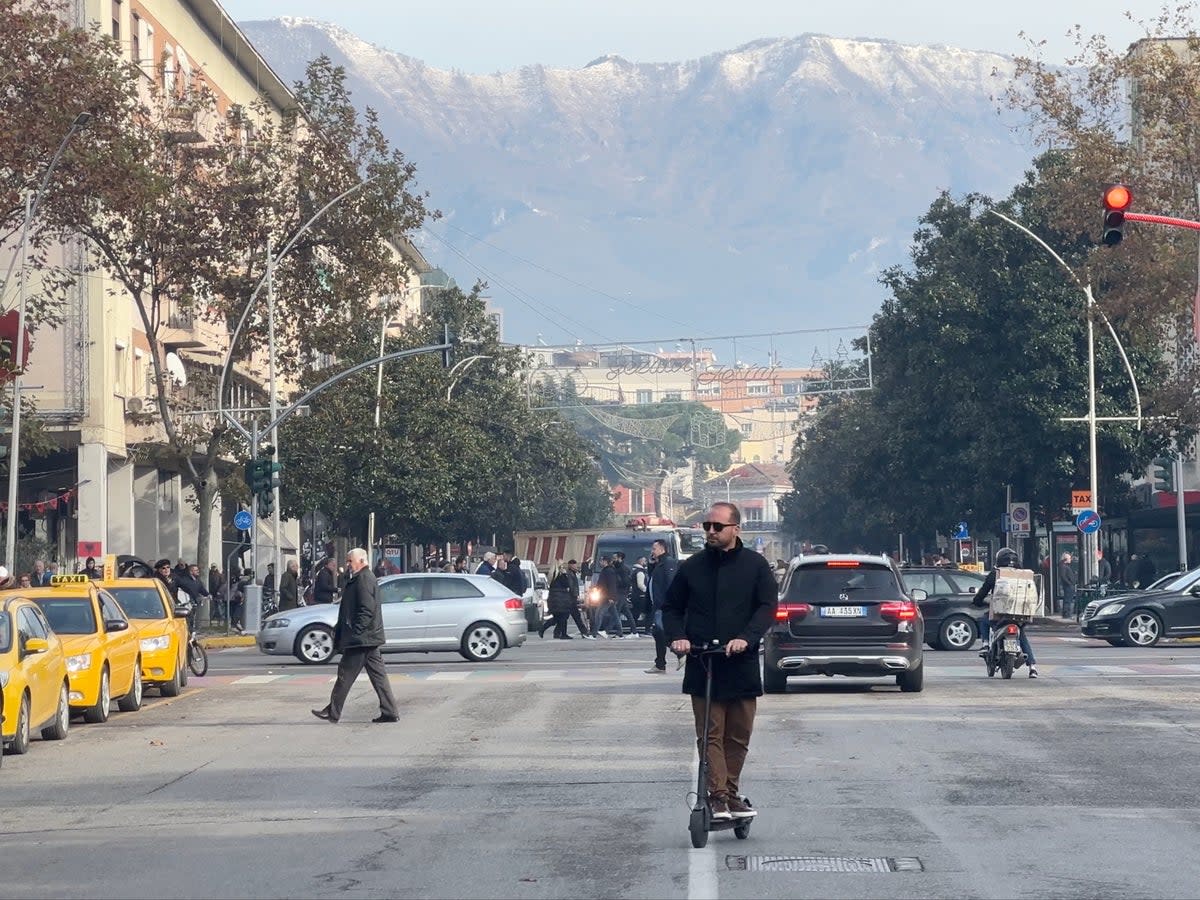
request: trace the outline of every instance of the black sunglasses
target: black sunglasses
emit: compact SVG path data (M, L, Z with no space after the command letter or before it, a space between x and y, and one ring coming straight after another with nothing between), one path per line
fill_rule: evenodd
M737 527L735 523L724 523L707 521L700 524L706 532L710 531L719 532L723 531L727 527Z

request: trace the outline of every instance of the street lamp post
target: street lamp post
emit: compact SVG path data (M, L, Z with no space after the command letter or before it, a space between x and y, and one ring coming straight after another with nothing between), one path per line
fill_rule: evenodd
M381 424L381 402L383 382L383 365L382 361L378 364L377 374L376 399L374 413L374 426L377 439ZM386 304L381 304L381 324L378 356L382 357L384 353L386 335L390 312ZM376 513L373 508L369 513L368 520L367 553L373 556L374 550L376 519ZM372 557L372 566L374 562Z
M6 520L5 560L10 570L15 571L15 554L21 418L21 372L25 364L25 327L28 273L28 246L30 229L51 176L71 139L92 121L93 115L82 111L76 117L51 159L35 192L26 191L24 215L19 252L20 265L17 327L13 355L15 373L13 381L13 404L9 456L8 502ZM11 262L0 294L1 298L12 270Z

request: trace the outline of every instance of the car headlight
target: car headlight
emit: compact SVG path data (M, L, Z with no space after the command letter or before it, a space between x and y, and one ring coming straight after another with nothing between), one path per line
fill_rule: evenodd
M267 621L264 627L268 629L286 627L290 625L290 620L286 618L274 619L274 618Z
M9 671L0 671L0 689L6 688L9 681Z
M77 672L90 669L92 661L92 654L86 653L67 657L66 663L68 672Z
M1114 615L1122 611L1125 605L1124 603L1112 603L1102 607L1097 614L1099 616L1109 616Z
M147 638L140 640L141 652L148 652L167 649L170 645L170 637L165 635L160 637Z

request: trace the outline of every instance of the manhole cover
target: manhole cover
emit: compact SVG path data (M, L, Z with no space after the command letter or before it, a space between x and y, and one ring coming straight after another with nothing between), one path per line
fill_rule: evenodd
M731 871L771 872L874 873L885 874L899 872L924 872L924 867L919 858L808 856L741 856L727 855L726 868Z

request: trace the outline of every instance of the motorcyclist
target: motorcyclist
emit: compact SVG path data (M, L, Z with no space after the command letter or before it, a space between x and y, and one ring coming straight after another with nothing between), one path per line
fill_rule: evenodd
M997 552L993 569L989 572L984 581L973 597L973 605L977 607L988 607L987 598L994 590L997 578L997 570L1001 568L1017 568L1019 564L1019 557L1013 549L1005 547ZM1024 625L1019 625L1019 638L1020 646L1028 661L1029 678L1034 679L1038 678L1034 654L1024 630ZM981 658L987 654L990 629L990 616L986 611L979 625L984 648L980 653Z

